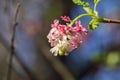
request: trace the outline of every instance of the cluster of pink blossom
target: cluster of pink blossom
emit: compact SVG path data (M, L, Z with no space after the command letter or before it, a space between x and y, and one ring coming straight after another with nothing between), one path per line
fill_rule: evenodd
M65 16L61 16L62 20L68 23L65 25L59 23L59 20L55 19L57 20L54 20L54 22L51 26L52 28L49 33L47 37L51 46L52 47L50 51L56 56L59 55L68 55L68 53L77 48L78 48L83 41L86 36L88 32L88 30L84 27L82 26L84 25L81 25L80 21L76 21L75 24L75 26L71 27L73 26L69 26L70 21L71 21L69 17Z

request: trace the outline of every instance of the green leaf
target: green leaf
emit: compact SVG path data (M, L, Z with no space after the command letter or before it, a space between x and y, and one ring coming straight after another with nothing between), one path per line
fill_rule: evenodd
M99 25L99 21L96 19L92 19L90 23L89 24L89 29L93 30L97 29L97 28Z
M89 6L89 3L87 2L82 1L84 0L72 0L73 2L74 3L83 7L85 7Z

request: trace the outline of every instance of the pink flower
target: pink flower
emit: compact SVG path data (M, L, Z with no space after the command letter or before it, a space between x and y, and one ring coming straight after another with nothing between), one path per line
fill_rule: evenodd
M66 22L70 22L71 21L69 17L70 16L61 16L61 19Z
M54 22L51 26L52 29L50 31L47 37L48 39L49 44L50 42L51 47L52 47L50 51L56 56L59 55L68 55L69 53L70 52L77 48L81 45L88 33L88 30L82 25L81 25L80 21L76 21L75 26L73 27L67 26L69 25L64 25L59 23L59 20L54 20Z
M51 28L52 26L53 28L58 26L59 24L59 20L55 19L54 22L54 24L51 24Z
M73 29L73 31L78 32L84 32L88 33L88 30L82 25L81 25L80 21L76 21L75 26Z

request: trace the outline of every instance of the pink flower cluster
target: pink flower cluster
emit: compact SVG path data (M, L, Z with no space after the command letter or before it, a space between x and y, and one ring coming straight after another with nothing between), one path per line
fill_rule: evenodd
M56 56L59 55L69 55L67 54L80 46L80 45L83 41L87 35L88 31L85 27L82 26L84 25L81 25L80 21L76 21L75 26L71 27L73 26L69 26L69 23L68 23L65 25L59 23L59 20L55 19L57 20L54 20L54 22L51 26L52 28L49 33L47 37L48 38L48 42L50 43L52 48L51 49L50 51ZM70 22L71 21L69 17L65 16L63 16L61 17L63 21L68 22Z

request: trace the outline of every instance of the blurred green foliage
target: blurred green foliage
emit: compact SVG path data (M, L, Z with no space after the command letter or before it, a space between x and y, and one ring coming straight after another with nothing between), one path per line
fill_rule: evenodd
M106 63L108 67L116 67L120 61L120 53L119 55L120 52L111 52L107 55L106 59Z

